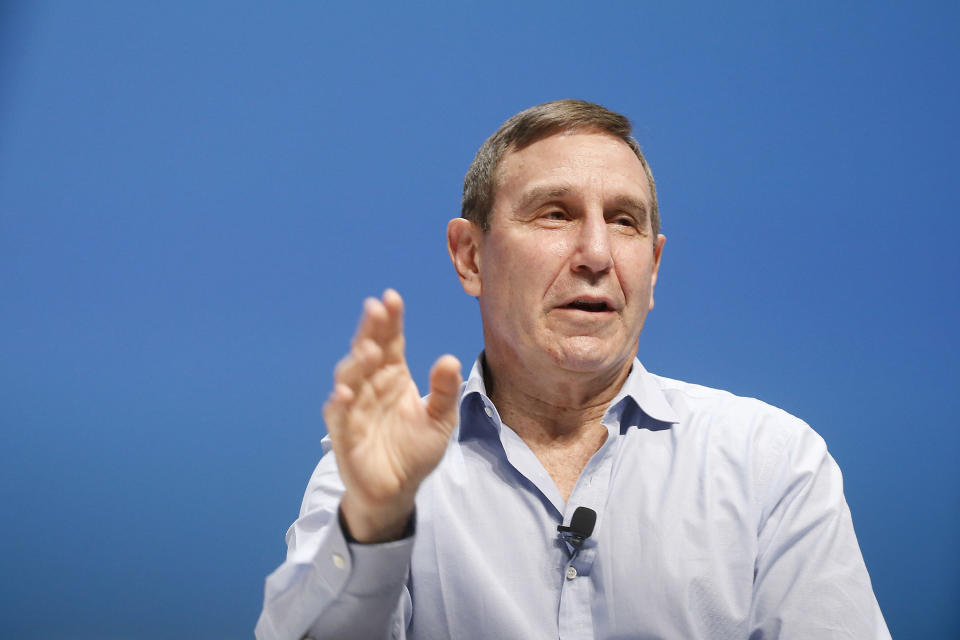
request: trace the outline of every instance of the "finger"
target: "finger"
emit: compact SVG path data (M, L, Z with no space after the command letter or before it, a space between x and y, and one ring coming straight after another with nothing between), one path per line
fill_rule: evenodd
M391 288L387 288L384 292L382 299L385 307L388 312L390 325L389 328L392 333L402 333L403 328L402 322L404 306L403 299L397 291Z
M387 313L387 321L384 325L380 343L385 352L384 357L387 362L398 362L403 360L404 356L405 341L403 331L403 322L404 306L402 298L396 290L387 288L383 295L383 304Z
M364 300L360 317L357 324L357 328L351 342L351 346L365 339L372 339L378 342L381 341L379 337L383 332L388 320L386 309L381 301L373 297L369 297Z
M333 440L336 447L343 431L343 427L346 421L346 416L355 397L354 391L345 385L336 384L328 397L327 401L323 407L323 415L327 430Z
M375 328L376 332L373 336L384 350L384 359L388 362L402 362L404 345L403 330L403 298L393 289L387 289L383 294L382 304L385 315L382 320L378 317L378 322Z
M372 339L366 338L355 343L350 353L337 364L334 371L334 379L335 383L349 386L356 394L363 383L367 381L383 361L383 350Z
M352 389L345 385L341 384L335 384L323 407L323 415L325 420L339 423L341 418L349 409L356 396Z
M430 372L430 391L426 409L429 415L442 423L448 430L452 430L457 420L456 412L462 380L461 373L461 365L458 359L451 355L443 355L435 362Z

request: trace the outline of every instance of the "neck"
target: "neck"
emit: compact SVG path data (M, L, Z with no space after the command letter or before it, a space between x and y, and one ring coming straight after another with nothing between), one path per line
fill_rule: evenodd
M503 420L529 444L558 444L574 441L600 426L603 415L629 374L632 361L615 370L601 374L595 372L585 373L564 371L558 368L532 370L508 366L494 355L489 353L484 355L484 374L487 391ZM505 360L517 362L513 357Z

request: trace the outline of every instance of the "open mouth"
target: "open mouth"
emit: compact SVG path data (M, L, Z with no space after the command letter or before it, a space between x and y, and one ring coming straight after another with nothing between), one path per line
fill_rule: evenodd
M590 312L601 312L612 311L612 307L604 301L575 300L563 306L563 308L580 310Z

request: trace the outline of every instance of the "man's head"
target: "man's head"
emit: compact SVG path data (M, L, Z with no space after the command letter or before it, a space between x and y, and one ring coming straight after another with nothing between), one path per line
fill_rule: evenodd
M465 177L461 210L462 217L475 223L485 232L490 229L490 214L493 208L499 178L498 173L503 157L511 151L519 151L537 141L555 134L588 131L603 132L620 139L635 153L645 173L651 196L650 219L653 239L657 237L660 225L656 189L653 175L637 141L633 138L631 124L626 117L593 103L572 99L565 99L545 103L526 109L507 120L479 149Z
M630 368L646 316L651 307L664 238L655 232L655 197L648 167L632 140L597 125L537 129L536 135L521 135L533 125L509 126L539 108L533 108L511 119L500 131L513 129L519 142L498 142L496 133L483 147L504 147L502 153L481 150L477 158L493 176L484 222L457 217L448 224L448 249L466 293L478 298L483 323L486 358L497 374L513 367L516 378L527 379L548 374L605 379L621 378ZM570 101L564 108L609 114L600 107ZM610 113L611 122L627 122Z

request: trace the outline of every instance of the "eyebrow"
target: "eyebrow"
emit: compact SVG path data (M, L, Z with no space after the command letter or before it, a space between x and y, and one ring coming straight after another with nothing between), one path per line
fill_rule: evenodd
M515 212L525 211L536 204L548 200L561 198L567 195L571 190L570 185L542 185L544 186L535 187L524 194L518 203L514 208Z

